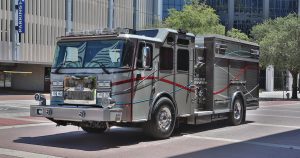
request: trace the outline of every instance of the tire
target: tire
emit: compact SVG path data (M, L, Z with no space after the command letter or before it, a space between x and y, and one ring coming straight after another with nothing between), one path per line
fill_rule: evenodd
M234 101L233 105L232 109L233 108L229 115L228 122L231 125L235 126L239 125L243 123L245 113L244 106L242 99L239 97L237 97Z
M81 127L85 132L90 133L98 134L103 133L105 132L107 128L97 128L85 127Z
M171 100L167 98L162 98L158 100L155 105L151 116L151 120L149 120L146 124L144 128L145 132L153 138L156 139L165 139L170 137L174 129L175 123L175 109L173 104Z

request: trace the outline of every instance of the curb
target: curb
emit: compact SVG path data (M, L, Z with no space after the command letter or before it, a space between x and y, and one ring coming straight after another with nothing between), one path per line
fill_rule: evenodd
M259 101L300 101L300 99L290 99L276 98L259 98Z

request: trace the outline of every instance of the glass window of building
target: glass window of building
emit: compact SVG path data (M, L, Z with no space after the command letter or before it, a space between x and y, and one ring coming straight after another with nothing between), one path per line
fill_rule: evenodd
M263 1L261 0L235 0L234 9L235 14L234 17L234 22L233 27L239 29L248 34L249 34L252 27L258 23L259 23L263 22L264 18L263 11Z
M8 73L5 73L0 71L0 88L10 88L12 86L11 81L12 75Z
M217 14L219 15L221 22L223 25L228 26L229 22L228 24L228 0L207 0L206 3L208 5L215 9Z
M273 19L278 17L282 17L286 16L291 13L297 13L298 9L298 0L270 0L270 2L269 17Z
M185 0L163 0L163 19L167 17L168 17L169 13L169 9L172 9L173 8L177 10L182 10L185 4Z

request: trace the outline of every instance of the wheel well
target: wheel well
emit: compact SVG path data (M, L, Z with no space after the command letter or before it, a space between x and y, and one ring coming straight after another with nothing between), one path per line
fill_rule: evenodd
M239 93L236 97L241 99L243 103L244 108L245 106L245 101L243 95Z
M173 106L175 110L175 117L177 117L177 106L176 102L170 94L166 93L162 93L158 95L157 95L154 100L154 101L151 106L149 110L148 119L149 120L151 120L151 116L153 111L153 109L155 105L159 99L165 97L169 99L170 99L173 104Z
M232 99L231 106L231 110L233 108L233 104L236 98L240 98L242 100L244 109L246 109L246 104L245 99L242 93L241 92L237 92L233 94Z

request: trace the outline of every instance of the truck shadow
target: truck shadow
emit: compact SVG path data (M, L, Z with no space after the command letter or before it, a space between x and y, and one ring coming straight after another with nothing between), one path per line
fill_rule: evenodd
M218 157L227 158L281 158L299 158L300 150L300 129L291 129L291 130L264 136L248 140L241 141L237 142L230 141L229 137L228 139L229 141L211 140L208 141L226 142L225 145L222 145L210 148L198 150L195 150L191 152L178 155L169 157L172 158L214 158ZM204 141L200 137L199 141Z
M78 131L48 135L33 137L21 137L15 140L14 139L14 143L18 143L25 144L42 146L68 149L72 149L86 151L97 151L116 148L119 148L123 146L128 146L135 145L141 143L148 142L161 141L165 140L154 140L143 133L143 130L138 128L114 128L102 134L90 134L83 131ZM170 139L175 137L179 137L185 134L189 134L212 130L226 127L223 122L215 122L213 123L194 126L188 125L183 125L176 129ZM245 123L250 123L249 121Z
M180 136L188 134L192 134L196 133L201 132L212 130L218 129L221 128L230 127L227 123L226 121L215 121L217 122L210 123L199 125L193 125L181 124L177 129L176 127L173 133L173 137ZM253 121L247 121L242 125L246 124L253 123Z

